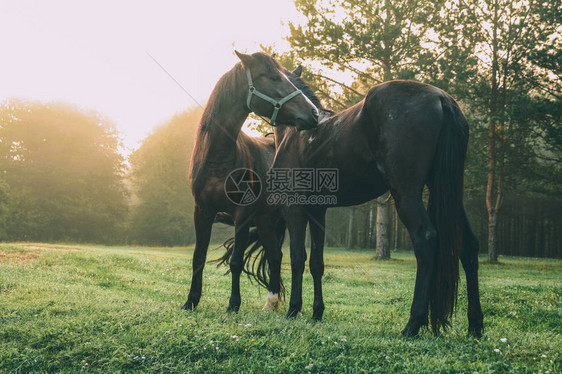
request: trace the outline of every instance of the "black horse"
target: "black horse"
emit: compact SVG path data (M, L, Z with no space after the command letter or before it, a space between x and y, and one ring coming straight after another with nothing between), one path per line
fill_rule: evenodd
M228 310L237 311L241 304L239 283L244 264L244 252L248 244L250 226L255 225L263 246L271 270L270 291L265 307L277 307L280 288L280 269L281 259L280 242L285 230L278 211L266 203L266 193L259 193L263 189L260 180L265 184L267 170L271 167L275 150L273 140L250 137L239 131L250 111L263 116L272 117L272 123L278 123L303 129L315 126L318 121L317 109L288 79L281 68L273 58L265 54L244 55L236 52L242 62L237 64L219 80L210 97L205 109L198 129L190 166L190 181L195 203L194 221L196 234L191 287L188 298L182 309L191 310L196 307L200 300L202 287L202 276L213 223L217 217L223 222L227 213L235 227L234 245L229 260L232 277L232 288ZM249 96L249 81L252 86L252 94Z
M282 126L275 128L276 155L272 169L333 168L339 170L339 187L337 191L306 192L306 194L327 194L336 196L338 203L331 205L316 204L280 206L289 230L292 274L291 297L287 317L295 316L302 308L302 279L306 257L305 246L306 225L310 224L311 238L310 269L314 283L313 319L321 320L324 309L321 280L324 272L323 253L325 230L325 215L328 207L357 205L373 199L390 190L395 200L398 214L411 236L417 263L417 270L413 300L408 323L401 333L406 336L416 336L421 326L427 326L429 311L433 333L448 326L455 306L459 273L459 257L465 270L467 283L469 332L477 337L481 335L483 324L478 285L478 242L470 227L462 201L464 164L468 139L468 124L456 101L444 91L432 86L411 81L388 81L371 88L363 100L350 108L334 115L329 111L321 110L320 117L327 117L315 128L301 132ZM321 109L320 102L299 77L301 71L286 72L295 85L299 88ZM422 192L426 184L430 193L427 211L422 200Z

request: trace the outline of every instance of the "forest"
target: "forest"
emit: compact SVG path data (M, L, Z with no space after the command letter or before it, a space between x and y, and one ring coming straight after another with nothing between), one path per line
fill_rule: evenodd
M444 1L409 0L404 2L343 0L296 0L295 5L306 21L289 25L290 52L277 53L277 58L288 70L303 65L303 79L314 89L326 108L339 111L360 101L371 86L393 79L410 79L434 85L448 92L459 102L469 122L470 136L465 173L465 204L474 230L480 241L481 251L488 253L490 262L498 261L498 255L562 257L562 66L562 6L559 0L540 2L495 0ZM195 134L202 111L199 107L188 108L154 130L128 158L123 156L122 140L112 121L102 114L61 103L34 102L13 98L0 104L0 240L172 246L187 245L194 243L193 204L187 172ZM392 196L385 196L361 206L328 210L326 240L329 247L363 248L380 258L389 258L393 249L411 249L410 238L394 212ZM213 241L218 244L232 234L229 230L219 227ZM270 130L266 124L253 121L250 126L266 135ZM261 48L268 53L277 52L275 45L265 45Z

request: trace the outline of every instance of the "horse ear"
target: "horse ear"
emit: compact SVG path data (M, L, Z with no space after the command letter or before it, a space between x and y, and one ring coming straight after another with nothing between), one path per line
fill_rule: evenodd
M244 54L239 52L235 50L235 54L236 54L243 64L244 66L248 67L252 65L252 56L250 55Z
M271 57L274 58L276 57L276 53L272 53Z
M292 73L298 77L300 77L302 75L302 71L303 71L302 65L300 65L295 69L294 69Z

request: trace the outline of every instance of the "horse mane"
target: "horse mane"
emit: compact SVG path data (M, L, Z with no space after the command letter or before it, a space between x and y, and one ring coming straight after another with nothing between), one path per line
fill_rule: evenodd
M303 93L317 108L327 112L335 113L331 109L324 108L320 100L312 90L299 76L295 74L290 71L287 71L286 74L290 81L294 84L296 88L300 89Z
M210 146L209 142L211 137L223 137L224 133L212 135L212 132L222 125L222 120L220 116L232 111L232 107L237 104L237 96L239 93L240 78L243 73L243 68L241 63L237 63L234 67L223 75L216 84L206 104L198 126L194 148L191 156L189 178L193 190L195 181L195 176L199 175L205 166L204 160L206 160L210 150Z
M237 63L234 67L223 75L216 84L208 100L201 118L200 125L200 132L208 132L212 126L213 123L218 120L216 117L218 113L226 113L235 103L234 96L240 84L239 82L239 78L242 74L243 68L241 63Z

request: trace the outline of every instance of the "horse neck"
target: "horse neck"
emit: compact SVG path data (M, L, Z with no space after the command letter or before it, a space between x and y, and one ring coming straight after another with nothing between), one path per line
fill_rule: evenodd
M291 130L292 129L287 126L282 125L274 127L275 145L278 150L279 146L288 135ZM336 113L330 110L325 109L320 105L318 108L320 112L320 118L328 118L337 115ZM319 102L318 98L315 100Z
M271 168L278 168L297 167L300 163L300 155L294 150L299 148L297 143L299 138L295 132L295 128L282 125L274 127L275 143L275 154Z
M196 141L196 150L200 152L199 157L203 158L205 162L221 161L226 162L230 162L235 161L236 149L236 144L241 128L249 113L245 105L246 93L244 89L245 86L240 82L240 69L237 65L234 69L226 74L237 74L233 77L229 77L223 76L215 88L204 111L201 121ZM230 82L228 85L223 82L226 78Z
M236 113L222 113L219 115L214 116L205 124L209 128L205 131L200 131L198 141L204 141L206 148L208 148L207 158L223 158L231 155L235 155L236 149L236 143L243 124L249 113L240 112Z

